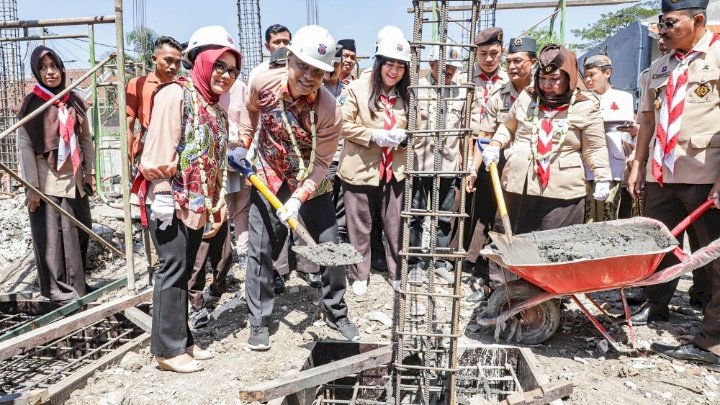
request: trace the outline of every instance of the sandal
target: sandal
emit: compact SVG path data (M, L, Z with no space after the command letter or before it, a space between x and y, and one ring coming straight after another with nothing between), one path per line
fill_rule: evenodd
M187 347L185 353L191 356L196 360L207 360L213 358L214 354L209 350L201 349L198 345L194 345L190 347Z
M188 363L182 364L178 364L174 361L178 356L171 358L167 358L156 356L155 358L157 362L160 369L164 371L171 371L179 373L191 373L204 370L203 365L194 359Z

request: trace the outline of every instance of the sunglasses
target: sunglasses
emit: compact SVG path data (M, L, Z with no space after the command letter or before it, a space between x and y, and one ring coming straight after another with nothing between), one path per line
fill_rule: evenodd
M228 67L224 62L220 61L216 61L214 64L214 70L218 73L223 74L228 73L230 77L234 78L235 79L239 76L240 72L240 70L236 68L230 69Z
M673 29L680 23L686 20L694 18L694 16L690 16L683 19L675 21L671 20L667 21L663 21L660 17L658 22L657 25L658 31L662 31L664 29L672 30Z

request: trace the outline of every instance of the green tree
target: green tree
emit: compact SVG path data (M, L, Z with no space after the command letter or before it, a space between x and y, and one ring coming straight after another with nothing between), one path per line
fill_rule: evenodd
M560 40L556 32L551 32L551 29L549 25L545 25L547 26L536 27L526 32L523 36L532 38L536 40L537 44L537 51L539 52L545 45L550 44L560 44Z
M148 71L153 69L152 59L151 59L154 49L154 44L159 35L151 28L145 26L141 26L136 28L127 34L127 41L133 48L137 54L137 60L145 65Z
M644 19L656 15L660 13L660 0L647 0L640 3L609 13L601 14L600 18L594 23L589 25L585 28L570 30L574 35L583 41L572 46L579 50L586 51L598 45L606 39L629 25L639 19Z

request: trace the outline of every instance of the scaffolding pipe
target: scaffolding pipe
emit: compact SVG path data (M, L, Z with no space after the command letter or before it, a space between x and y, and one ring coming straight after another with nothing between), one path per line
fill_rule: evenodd
M0 29L13 28L36 28L54 26L82 25L85 24L101 24L116 23L116 16L96 16L94 17L62 18L58 19L30 20L6 21L0 21Z
M114 51L96 66L87 72L37 109L30 113L10 127L0 133L0 140L13 133L19 128L44 111L51 105L62 98L70 91L75 88L112 59L116 57L116 53Z
M41 35L20 37L8 38L0 38L0 42L10 42L33 41L42 40L67 39L87 38L89 36L86 34L62 34L60 35Z
M117 85L118 109L120 132L121 183L123 199L125 247L126 266L128 295L136 295L136 290L134 268L134 253L132 223L132 216L130 206L130 165L128 154L127 129L126 131L127 121L126 111L125 74L124 36L123 27L123 13L122 0L115 0L115 18L117 57L117 65L122 68L117 68Z
M99 114L100 115L99 109L97 87L97 73L93 73L91 77L92 113L92 132L94 136L95 152L95 166L96 190L98 195L105 205L110 205L110 202L105 194L102 183L102 157L100 151L100 139L102 138ZM88 24L89 52L89 56L91 68L96 66L94 24Z

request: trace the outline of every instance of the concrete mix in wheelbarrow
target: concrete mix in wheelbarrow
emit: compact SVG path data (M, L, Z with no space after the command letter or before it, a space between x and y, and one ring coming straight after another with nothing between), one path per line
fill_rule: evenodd
M654 224L635 224L613 225L601 222L596 223L570 226L554 230L535 232L521 235L537 248L537 252L544 263L556 263L577 260L584 260L645 253L661 250L671 246L677 245L677 241L666 231Z
M359 253L354 246L346 243L334 244L336 243L328 242L312 246L293 246L293 250L300 255L306 258L312 262L320 266L341 266L363 262L363 258Z

